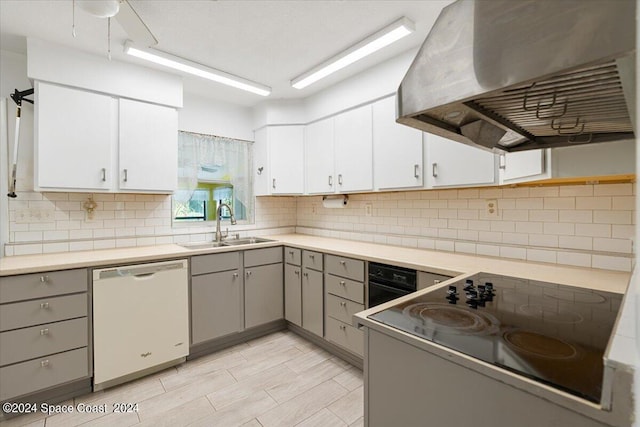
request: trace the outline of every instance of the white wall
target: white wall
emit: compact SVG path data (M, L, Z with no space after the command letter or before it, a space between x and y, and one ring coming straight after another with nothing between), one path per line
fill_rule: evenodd
M192 93L184 92L184 104L183 108L179 110L179 129L187 131L253 141L253 112L251 108L226 103L204 98Z

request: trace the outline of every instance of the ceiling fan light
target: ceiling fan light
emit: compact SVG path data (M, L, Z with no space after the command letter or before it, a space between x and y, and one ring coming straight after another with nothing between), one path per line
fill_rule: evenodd
M120 6L119 0L75 0L80 8L89 14L95 17L102 18L109 18L114 16L118 13Z

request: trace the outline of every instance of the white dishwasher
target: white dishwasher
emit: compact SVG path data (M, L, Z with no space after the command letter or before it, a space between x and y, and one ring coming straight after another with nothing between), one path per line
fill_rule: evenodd
M93 271L93 330L94 352L94 392L184 361L189 351L188 277L187 259L108 268Z

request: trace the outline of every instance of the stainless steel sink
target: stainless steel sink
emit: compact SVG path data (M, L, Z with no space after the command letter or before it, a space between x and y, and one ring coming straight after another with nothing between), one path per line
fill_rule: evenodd
M246 237L248 238L235 239L231 239L220 242L199 242L180 244L184 248L193 250L204 249L233 246L245 245L259 243L269 242L273 242L273 240L264 238L256 237Z
M273 242L273 240L264 238L256 237L246 237L248 238L236 239L232 239L226 240L222 243L227 246L245 245L250 244L269 242Z
M197 250L200 249L206 249L222 247L227 246L222 242L197 242L193 243L189 243L181 244L179 245L187 249Z

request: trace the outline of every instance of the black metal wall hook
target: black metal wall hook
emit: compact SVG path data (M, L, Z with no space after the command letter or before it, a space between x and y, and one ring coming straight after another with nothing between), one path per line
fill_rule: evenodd
M34 104L34 101L26 98L26 97L31 95L35 93L33 88L22 91L19 91L15 88L14 93L10 94L10 96L19 107L22 106L22 101L25 101Z

